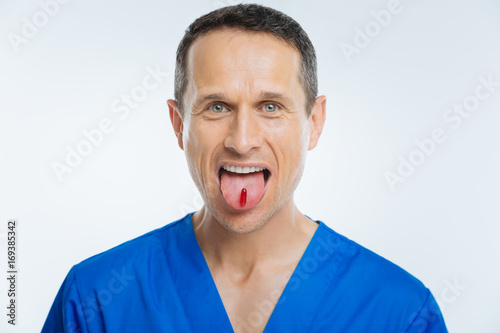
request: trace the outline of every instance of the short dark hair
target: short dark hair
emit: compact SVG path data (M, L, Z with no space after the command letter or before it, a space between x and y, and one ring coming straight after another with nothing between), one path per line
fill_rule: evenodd
M175 82L175 89L174 96L178 104L179 111L183 114L183 99L188 82L187 54L192 43L198 38L212 31L224 28L236 28L244 31L263 32L269 33L282 40L300 52L301 58L301 70L299 74L299 79L305 91L306 101L305 105L307 114L310 115L317 93L317 67L315 50L307 34L295 20L281 12L265 6L254 4L239 4L237 5L224 7L213 11L196 19L188 28L178 47L176 57Z

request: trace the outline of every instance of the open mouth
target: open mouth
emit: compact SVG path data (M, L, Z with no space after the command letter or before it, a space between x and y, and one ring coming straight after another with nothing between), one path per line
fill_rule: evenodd
M266 168L258 166L246 166L244 167L226 164L220 167L218 174L219 175L220 189L225 200L228 205L237 210L244 210L252 208L260 202L265 192L271 172Z
M238 167L230 165L224 165L220 167L218 175L219 175L219 180L220 182L223 172L226 172L240 174L247 174L257 172L263 172L263 175L265 184L267 184L267 181L270 175L270 173L268 169L261 167Z

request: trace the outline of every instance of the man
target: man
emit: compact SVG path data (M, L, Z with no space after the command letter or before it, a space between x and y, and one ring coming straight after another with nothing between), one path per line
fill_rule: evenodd
M72 268L58 293L42 332L392 332L447 332L437 304L428 289L408 273L381 257L336 233L320 221L313 221L301 213L294 204L293 195L302 175L307 152L316 146L325 122L326 97L317 95L317 83L315 51L307 35L295 21L280 12L258 5L238 5L220 9L199 18L188 29L178 48L175 81L175 100L167 100L170 116L179 146L185 152L190 173L204 201L204 206L198 211L168 225L84 261Z

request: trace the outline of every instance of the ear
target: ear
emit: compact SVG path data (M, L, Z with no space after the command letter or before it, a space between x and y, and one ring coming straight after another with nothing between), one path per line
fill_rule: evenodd
M317 144L322 132L326 118L326 96L321 96L316 97L315 102L312 109L309 121L310 129L310 137L308 150L311 150L316 147Z
M183 143L183 119L181 115L177 106L177 102L175 100L169 99L167 102L169 110L170 119L176 136L177 138L179 147L183 150L184 150Z

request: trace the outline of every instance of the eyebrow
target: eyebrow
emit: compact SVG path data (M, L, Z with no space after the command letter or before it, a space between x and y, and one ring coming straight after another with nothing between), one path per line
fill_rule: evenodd
M286 104L292 104L292 100L286 96L280 93L269 91L261 91L260 98L263 99L267 99L280 100L284 102Z
M195 101L194 106L196 107L205 103L206 102L216 100L227 100L227 98L225 94L213 93L211 94L203 95L201 96Z
M211 94L202 95L195 101L194 106L196 107L205 103L209 101L219 100L220 101L227 101L229 97L223 93L209 93ZM269 91L261 91L259 98L264 100L269 99L281 100L286 104L292 104L292 100L281 93Z

